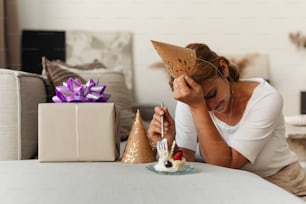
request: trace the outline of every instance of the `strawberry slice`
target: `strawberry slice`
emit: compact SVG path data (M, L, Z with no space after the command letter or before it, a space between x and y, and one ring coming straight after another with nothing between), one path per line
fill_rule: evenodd
M174 154L173 159L174 160L181 160L183 156L183 152L180 150L179 150Z

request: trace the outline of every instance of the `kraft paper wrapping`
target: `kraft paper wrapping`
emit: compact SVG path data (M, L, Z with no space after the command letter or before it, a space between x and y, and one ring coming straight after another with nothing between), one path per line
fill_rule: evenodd
M153 41L151 41L153 45L154 46L166 67L170 75L175 78L183 74L190 74L192 71L193 67L196 63L196 55L195 51L189 48L186 48L173 45L161 42Z
M112 161L116 160L119 156L120 139L118 129L118 122L114 103L44 103L39 105L39 113L38 130L39 148L38 157L40 162L57 161Z
M152 162L156 161L156 157L154 152L150 146L148 137L146 135L145 130L143 124L142 118L140 114L139 110L137 110L136 117L130 132L123 156L122 155L121 161L127 163L145 163Z

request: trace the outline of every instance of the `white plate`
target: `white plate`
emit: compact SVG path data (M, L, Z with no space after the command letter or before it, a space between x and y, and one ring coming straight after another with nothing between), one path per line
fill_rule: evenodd
M186 164L183 169L180 170L175 172L158 171L156 171L154 167L155 166L155 162L154 164L151 164L145 167L151 171L155 172L156 174L167 175L183 175L195 173L195 168L190 165Z

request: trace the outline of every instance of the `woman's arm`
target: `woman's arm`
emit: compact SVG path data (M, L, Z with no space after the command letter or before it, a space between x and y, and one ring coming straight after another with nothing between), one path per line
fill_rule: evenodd
M200 147L203 154L207 163L222 166L233 168L240 168L245 165L249 161L237 151L229 146L227 144L224 140L215 126L213 122L210 117L204 97L202 87L189 77L185 75L182 75L174 80L174 97L178 100L188 104L193 117L193 119L198 136Z
M179 149L183 151L183 154L186 160L192 162L196 161L195 160L195 151L185 148L179 147Z
M227 144L222 137L212 121L209 114L205 103L203 103L189 109L192 111L193 118L197 132L199 141L200 147L207 163L226 167L235 168L240 168L245 165L249 161L237 151L229 146Z

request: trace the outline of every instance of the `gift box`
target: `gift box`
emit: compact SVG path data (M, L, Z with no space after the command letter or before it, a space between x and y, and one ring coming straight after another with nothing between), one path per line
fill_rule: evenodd
M41 103L38 108L39 113L38 118L38 144L39 142L38 157L40 162L48 162L55 161L59 162L64 161L114 161L119 158L120 142L118 119L114 103Z

